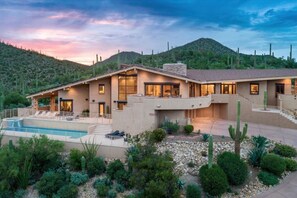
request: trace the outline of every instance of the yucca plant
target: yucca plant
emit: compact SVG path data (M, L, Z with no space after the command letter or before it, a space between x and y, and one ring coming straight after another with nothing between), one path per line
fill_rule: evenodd
M239 155L240 157L240 145L242 141L243 141L246 136L248 127L247 123L244 124L243 130L241 133L240 128L240 110L241 104L240 106L240 102L238 99L237 104L237 120L236 129L230 125L228 131L229 129L229 134L231 138L235 141L235 154Z
M90 161L95 158L99 149L100 145L95 143L95 139L93 137L92 143L90 140L83 143L81 139L81 143L83 147L84 151L83 152L84 157L85 155L86 161Z

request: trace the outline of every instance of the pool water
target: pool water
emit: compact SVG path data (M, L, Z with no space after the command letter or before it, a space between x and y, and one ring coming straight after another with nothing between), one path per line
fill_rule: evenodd
M9 131L25 132L32 133L49 135L53 135L68 136L72 138L79 138L88 134L87 133L86 131L62 130L63 129L40 128L34 127L25 127L21 126L23 127L9 127L4 129L4 130Z

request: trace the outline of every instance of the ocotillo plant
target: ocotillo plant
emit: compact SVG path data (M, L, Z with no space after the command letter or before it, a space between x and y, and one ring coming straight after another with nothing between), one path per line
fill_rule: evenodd
M240 128L240 101L237 101L237 120L236 131L232 126L231 124L229 127L229 134L231 138L235 141L235 154L239 155L240 157L240 145L241 143L244 139L247 133L248 126L246 122L241 133Z
M208 168L211 168L212 167L213 157L213 138L211 134L208 139Z
M267 91L264 91L264 109L266 112L267 108Z

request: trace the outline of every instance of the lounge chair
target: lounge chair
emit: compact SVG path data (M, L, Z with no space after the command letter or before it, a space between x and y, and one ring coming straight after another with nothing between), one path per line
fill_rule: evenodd
M112 134L107 134L106 137L112 139L113 140L114 139L118 139L124 137L125 133L124 131L121 132L117 131L115 132L113 133L115 134L110 133Z
M31 116L34 117L38 116L41 112L42 111L36 111L34 115Z
M43 111L39 114L38 115L37 117L44 117L47 113L47 111Z
M105 137L109 138L110 136L117 135L120 133L117 129L116 131L115 131L111 133L106 134Z

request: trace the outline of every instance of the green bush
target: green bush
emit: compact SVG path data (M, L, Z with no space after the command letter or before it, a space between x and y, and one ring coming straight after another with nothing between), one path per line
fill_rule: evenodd
M208 134L204 134L202 135L202 139L204 142L208 141L208 139L210 135Z
M243 184L246 180L248 176L248 168L246 163L242 160L241 160L239 156L234 153L229 152L225 152L223 153L218 155L217 160L217 164L220 166L227 176L229 183L233 185L239 185Z
M73 173L71 173L70 183L71 182L73 184L78 186L87 182L88 180L88 175L83 173L77 172Z
M76 198L78 194L78 187L76 185L72 184L68 184L64 186L58 190L57 194L59 198Z
M200 187L196 184L189 184L186 189L186 198L201 198L201 191Z
M116 191L120 193L123 193L125 191L125 187L121 184L116 184L115 187Z
M289 158L285 158L286 167L286 171L296 171L297 169L297 162L294 160Z
M255 147L249 151L248 154L248 159L249 163L253 166L258 167L260 166L261 160L266 154L266 149L262 147L262 148Z
M72 170L81 170L81 159L83 155L83 152L77 149L72 149L70 150L69 161L68 159L69 163L69 164Z
M103 183L99 183L96 187L97 191L97 195L100 197L106 197L108 195L109 187Z
M261 167L262 169L272 173L276 175L277 176L281 176L281 174L285 171L286 167L286 165L285 160L281 157L277 155L273 154L268 154L264 156L261 161Z
M116 198L117 197L117 193L114 189L110 189L107 194L107 197L110 198Z
M278 177L271 173L265 172L266 171L261 171L258 175L259 180L265 185L268 186L273 186L278 184L279 182L279 181Z
M111 179L107 177L105 177L101 179L96 179L94 183L93 182L93 187L96 188L97 188L97 186L101 183L109 187L113 185L113 183Z
M124 170L124 166L122 162L120 160L116 160L108 164L107 170L107 174L111 179L115 179L115 175L117 171Z
M252 136L252 142L255 147L260 148L266 149L268 148L270 143L268 139L266 137L258 135L259 136Z
M37 179L46 171L50 169L54 169L58 167L60 164L61 155L60 154L64 149L63 150L64 145L63 142L62 142L55 140L50 140L47 136L43 135L39 135L41 136L35 136L29 139L26 139L20 138L19 142L19 146L17 149L18 152L22 157L21 161L25 161L25 159L29 156L31 157L32 161L32 173L34 178Z
M28 193L27 190L22 189L18 189L18 191L17 189L15 193L14 191L14 198L21 198L26 197L24 196Z
M228 182L227 177L223 170L217 165L213 165L212 168L208 168L208 165L205 165L201 167L199 171L199 176L203 190L207 193L212 196L219 196L226 192L228 187Z
M66 178L64 174L59 172L49 171L47 172L45 172L40 179L41 180L37 182L36 187L39 193L39 194L44 195L47 197L52 197L60 188L66 184Z
M185 125L184 128L185 133L187 134L191 134L192 133L194 129L193 125Z
M161 128L162 128L169 134L176 133L179 129L180 127L177 121L175 123L168 120L166 120L162 123Z
M160 128L156 129L150 134L150 140L153 142L160 142L166 137L166 133L164 129Z
M106 167L105 163L103 159L99 157L97 157L95 158L89 162L87 164L87 172L90 178L91 177L92 177L96 175L100 175L106 171Z
M118 183L124 185L125 187L129 187L129 182L130 176L129 172L124 169L120 170L118 170L114 175L114 177L117 182Z
M7 109L20 108L25 107L30 105L30 103L27 98L22 95L19 95L21 94L14 92L13 92L9 93L9 94L5 96L3 103L5 109Z
M274 153L284 157L290 157L288 158L295 157L297 156L297 154L296 149L294 147L286 145L278 144L276 144L274 149L273 150Z

